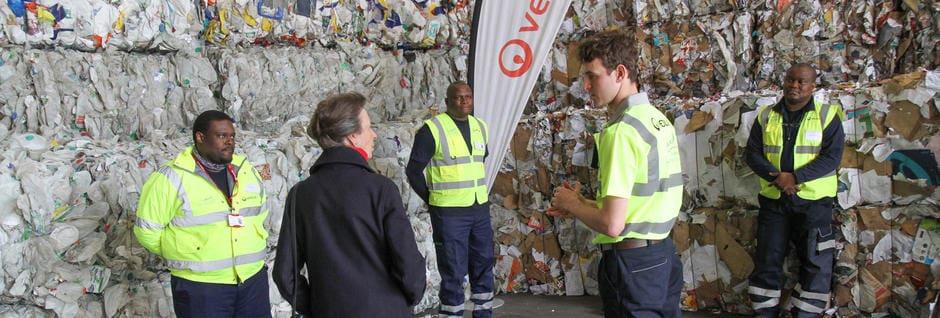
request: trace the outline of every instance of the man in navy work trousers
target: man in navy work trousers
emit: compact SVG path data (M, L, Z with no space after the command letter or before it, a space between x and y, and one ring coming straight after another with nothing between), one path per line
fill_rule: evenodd
M760 178L761 188L759 197L760 211L758 217L758 246L755 261L755 270L750 277L748 293L756 314L762 317L777 317L783 285L782 265L790 243L794 244L801 263L799 279L790 295L791 311L793 317L819 317L829 305L835 242L831 225L834 199L837 193L837 170L841 160L844 138L841 122L841 108L836 105L826 105L813 99L817 73L809 64L796 64L789 69L784 80L784 98L777 104L760 108L747 143L746 162Z
M493 234L491 227L484 161L487 154L487 127L484 122L471 115L473 111L473 94L470 86L463 82L457 81L448 86L446 101L447 111L431 118L417 132L406 172L409 183L414 190L429 206L439 269L442 279L440 294L442 317L463 317L465 302L463 283L468 270L472 294L470 298L473 303L473 318L492 317L494 279L492 269L494 263Z
M246 158L235 153L235 133L234 120L222 111L210 110L199 114L193 125L193 144L150 175L143 187L138 205L134 234L143 247L164 259L170 272L174 310L177 317L270 317L268 275L264 261L267 254L267 230L263 227L269 211L266 207L267 196L260 175Z
M598 281L605 317L681 317L679 299L682 287L682 263L669 236L681 208L683 192L683 178L675 128L664 114L652 105L646 93L639 90L636 40L628 34L618 31L607 31L590 36L579 46L578 54L582 64L581 71L584 88L589 91L596 107L606 107L608 122L595 137L597 153L599 188L594 202L580 195L580 185L556 187L552 208L546 213L558 217L574 217L598 233L593 241L603 251L598 270Z

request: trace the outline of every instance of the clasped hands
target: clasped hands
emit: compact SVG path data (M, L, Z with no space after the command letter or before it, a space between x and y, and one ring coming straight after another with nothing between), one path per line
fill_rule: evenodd
M796 184L795 176L789 172L770 172L769 175L777 178L771 183L775 186L781 190L789 195L794 195L800 190L799 185Z
M582 185L578 182L571 183L565 182L562 186L555 188L554 194L552 200L552 206L545 211L549 216L566 218L572 216L570 211L574 209L579 205L583 204L586 200L581 194Z

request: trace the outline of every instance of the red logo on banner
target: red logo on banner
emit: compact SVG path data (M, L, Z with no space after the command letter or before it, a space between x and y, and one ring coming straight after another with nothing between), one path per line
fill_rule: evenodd
M506 76L514 78L519 77L528 72L532 65L533 60L532 51L528 42L517 38L508 41L501 48L498 58L498 62L501 70ZM540 16L547 12L550 1L540 0L530 0L529 12L526 12L524 17L527 21L528 25L522 26L519 30L520 33L525 32L533 32L538 31L540 27L537 21L533 18L532 14ZM506 51L510 48L514 48L510 52L515 51L512 56L512 66L516 68L509 68L504 64Z
M499 65L502 72L507 76L515 78L521 76L527 72L531 66L532 62L532 52L528 43L520 39L514 39L507 42L501 49L499 55ZM522 54L514 54L511 61L519 67L513 69L508 69L504 63L504 55L508 47L517 47L522 50Z

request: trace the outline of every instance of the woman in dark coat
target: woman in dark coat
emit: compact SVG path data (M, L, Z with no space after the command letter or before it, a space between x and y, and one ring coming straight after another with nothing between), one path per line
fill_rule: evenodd
M412 317L412 307L421 300L426 284L425 260L418 251L411 224L406 216L398 188L391 180L374 172L367 164L367 159L372 153L376 136L365 108L366 99L358 93L333 95L319 103L307 131L325 150L310 169L310 177L294 186L288 196L282 223L273 272L273 279L283 297L291 303L295 311L307 317ZM307 269L307 278L299 274L304 265Z

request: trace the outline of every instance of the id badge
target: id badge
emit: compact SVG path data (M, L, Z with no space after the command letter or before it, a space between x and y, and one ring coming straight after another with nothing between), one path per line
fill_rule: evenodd
M228 225L231 227L240 227L244 226L244 223L243 216L234 214L229 214L228 217Z

